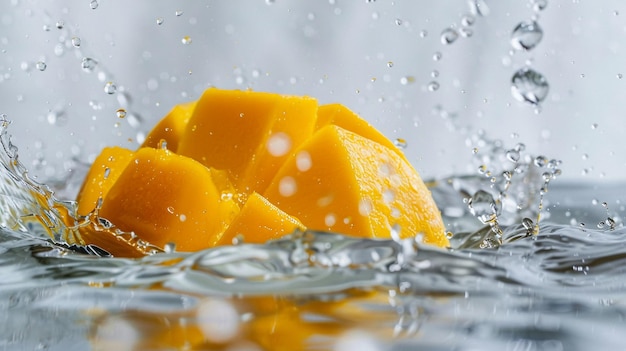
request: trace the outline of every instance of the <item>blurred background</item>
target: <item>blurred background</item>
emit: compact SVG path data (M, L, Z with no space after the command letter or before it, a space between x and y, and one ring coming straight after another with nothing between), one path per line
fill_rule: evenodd
M341 102L362 116L400 144L424 178L477 172L473 154L482 146L478 135L501 140L505 148L523 143L529 153L562 160L563 179L594 182L626 179L626 153L621 146L625 136L626 76L626 2L615 0L524 1L454 0L446 1L328 0L136 1L86 0L69 2L57 0L8 0L0 3L0 113L13 122L9 130L25 164L38 179L65 179L78 162L90 162L103 146L113 145L135 148L156 121L166 114L174 104L197 99L208 86L314 96L322 103ZM524 68L531 69L520 76L513 76Z

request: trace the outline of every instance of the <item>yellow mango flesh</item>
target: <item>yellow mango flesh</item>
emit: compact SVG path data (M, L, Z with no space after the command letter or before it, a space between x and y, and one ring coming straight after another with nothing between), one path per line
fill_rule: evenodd
M276 175L264 194L268 200L284 211L297 218L310 229L325 230L357 236L375 238L389 238L393 226L399 226L401 237L409 237L422 233L424 242L440 246L448 245L442 219L429 191L417 173L406 160L392 150L373 141L334 125L329 125L319 130L286 161Z
M240 238L246 243L264 243L269 240L277 239L298 229L304 230L304 226L295 218L289 215L272 204L258 193L254 192L248 198L241 210L231 223L217 243L217 245L229 245Z
M133 231L142 239L163 248L167 243L175 243L178 251L195 251L214 246L219 237L238 210L238 206L232 199L223 200L220 193L213 183L210 170L194 160L163 149L141 148L135 154L104 199L99 215L109 220L124 231Z
M194 112L189 121L179 146L178 153L195 159L207 166L227 171L234 185L242 192L249 194L255 191L262 192L291 151L311 136L315 125L317 109L317 103L315 99L304 97L285 96L261 92L208 89L197 103Z
M126 166L133 157L133 151L119 147L109 147L102 150L101 154L94 161L82 185L77 197L78 213L81 216L85 216L92 212L96 207L99 199L105 197L109 190L115 183Z
M142 145L142 147L162 148L162 142L165 142L168 150L176 152L179 144L188 122L191 117L195 107L196 101L186 103L177 105L150 131Z
M379 131L365 120L342 104L334 103L319 106L318 113L318 117L316 125L316 131L328 125L335 125L374 141L393 150L404 158L404 156L399 148Z

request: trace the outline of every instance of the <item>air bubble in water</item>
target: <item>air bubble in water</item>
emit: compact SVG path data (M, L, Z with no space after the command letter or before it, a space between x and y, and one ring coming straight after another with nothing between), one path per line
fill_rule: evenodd
M105 93L110 94L110 95L115 93L117 90L117 89L116 85L112 82L107 82L104 87L104 89Z
M156 20L157 25L162 25L164 23L164 19L162 17L158 17Z
M394 143L398 148L402 149L406 149L408 145L407 141L405 139L401 138L396 138L394 142Z
M83 70L84 71L90 73L94 70L97 64L97 62L90 58L86 57L84 58L83 58L81 63L81 67Z
M98 8L99 4L97 0L91 0L90 4L90 8L94 10Z
M511 90L513 97L522 102L528 102L538 106L547 96L549 89L549 84L543 75L529 68L525 67L517 71L513 76L511 82L512 83Z
M181 40L181 42L185 45L191 44L192 40L190 36L184 36Z
M463 28L459 29L459 32L462 37L470 38L473 34L473 30L469 28Z
M447 28L442 31L440 39L441 39L442 44L444 44L448 45L453 43L458 39L459 35L459 33L453 28Z
M40 71L45 71L47 67L47 64L45 62L41 61L40 61L36 63L36 68Z
M176 16L179 17L183 15L183 11L181 10L177 10L175 13Z
M81 39L78 37L73 37L71 40L72 47L73 46L77 48L80 47L81 43Z
M442 53L440 52L435 52L433 55L433 59L434 61L438 61L441 60L442 56Z
M511 35L511 46L517 50L530 50L537 46L542 39L543 35L543 31L536 21L530 22L520 22L514 29Z

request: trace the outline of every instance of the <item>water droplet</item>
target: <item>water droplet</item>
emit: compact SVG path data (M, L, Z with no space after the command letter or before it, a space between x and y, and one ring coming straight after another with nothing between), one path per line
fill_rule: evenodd
M116 85L112 82L107 82L104 87L104 89L105 93L110 94L110 95L115 93L117 90L117 89Z
M422 38L424 38L428 35L428 31L424 30L420 31L419 36Z
M537 12L544 10L547 6L547 0L531 0L531 4L534 11Z
M471 213L476 217L483 223L486 224L494 221L497 217L497 207L493 197L491 194L483 190L478 190L468 201L468 206Z
M387 65L389 68L393 67L394 63L392 61L388 61L387 64Z
M175 10L175 15L178 17L182 16L184 12L181 10L177 10L176 12Z
M289 136L285 133L281 132L277 132L270 136L267 142L267 150L272 156L277 157L283 156L289 152L291 148L291 140Z
M547 96L549 89L549 84L543 75L529 68L525 67L517 71L513 76L511 81L512 83L511 90L513 97L520 101L525 101L537 105L541 103Z
M116 113L117 117L121 119L125 118L127 113L126 114L126 110L122 108L121 108L116 111Z
M460 35L463 37L469 38L470 37L473 35L473 30L469 28L467 28L463 27L465 28L460 28L459 31Z
M439 75L439 71L437 70L433 70L431 73L431 77L433 78L437 78Z
M624 76L620 73L618 73L617 76L618 79L622 79L623 77Z
M76 47L76 48L80 47L81 43L81 39L78 37L72 37L71 42L72 46Z
M271 5L275 3L276 0L265 0L265 2L267 5Z
M433 59L434 61L438 61L441 60L442 56L442 53L440 52L435 52L433 55Z
M47 64L45 62L41 61L40 61L36 63L36 68L40 71L45 71L47 67Z
M433 92L438 90L440 86L438 82L436 81L432 81L428 84L427 89L432 92Z
M64 21L60 20L56 22L56 25L57 29L63 29L64 25Z
M289 197L295 194L297 190L297 186L296 182L294 178L290 176L284 176L279 182L279 192L282 196L287 197Z
M415 82L415 78L412 76L406 76L401 78L400 79L400 83L403 85L407 85L411 83Z
M304 172L309 170L312 166L312 162L311 155L306 151L304 150L297 153L296 158L296 167L299 171Z
M490 11L489 7L487 5L484 0L468 0L470 11L473 15L475 15L485 16L489 15Z
M162 17L158 17L156 20L157 25L162 25L164 22L164 18Z
M406 149L408 145L407 141L405 139L401 138L396 138L394 142L394 143L398 148L402 149Z
M471 15L467 14L463 16L461 20L461 24L464 26L472 26L475 22L475 17Z
M97 0L91 0L90 4L90 8L94 10L98 8L99 4Z
M520 154L518 150L513 149L506 152L506 158L510 161L516 163L518 162L520 158Z
M403 23L401 19L397 18L395 21L395 24L398 25L402 25L402 23Z
M192 40L190 36L184 36L181 40L181 42L185 45L191 44Z
M542 39L543 35L543 31L536 21L530 22L520 22L514 29L511 36L511 44L514 49L519 50L525 50L527 51L533 49Z
M441 36L441 40L442 44L448 45L454 43L458 38L459 37L459 33L453 28L447 28L442 31Z
M534 163L537 167L545 167L548 163L548 159L544 156L540 155L535 158Z
M83 58L81 63L81 67L83 70L84 71L90 73L94 70L97 64L98 63L94 60L86 57L87 58Z

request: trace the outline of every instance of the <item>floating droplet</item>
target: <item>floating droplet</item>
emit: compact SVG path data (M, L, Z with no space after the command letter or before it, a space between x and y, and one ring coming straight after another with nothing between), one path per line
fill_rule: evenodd
M442 31L441 36L441 40L442 44L448 45L454 43L458 38L459 37L459 33L453 28L447 28Z
M392 61L388 61L387 64L387 65L389 68L393 67L394 63Z
M402 149L406 149L408 145L407 141L405 139L401 138L396 138L398 139L395 139L394 143L398 148Z
M463 37L469 38L470 37L473 35L473 31L471 28L467 28L463 27L465 28L460 28L459 31L460 35Z
M493 196L489 193L483 190L478 190L468 201L468 205L470 212L482 222L486 224L495 221L497 217L497 206Z
M99 4L97 0L91 0L90 4L90 8L94 10L98 8Z
M464 15L461 20L462 25L465 26L472 26L475 22L475 17L471 15L467 14L469 15Z
M487 5L484 0L468 0L469 4L470 12L474 15L486 16L489 15L490 11L488 6Z
M434 61L438 61L441 60L442 56L442 53L440 52L435 52L433 55L433 59Z
M292 144L290 137L285 133L277 132L270 137L267 142L267 150L272 156L277 157L283 156L289 152L291 148Z
M440 86L438 82L436 81L431 81L428 85L427 87L429 91L433 92L438 90Z
M81 67L83 70L84 71L90 73L94 70L97 64L98 63L94 60L86 57L87 58L83 58L81 63Z
M159 16L156 20L157 25L162 25L164 22L164 18L160 17Z
M525 50L527 51L533 49L542 39L543 35L543 31L536 21L530 22L520 22L514 29L511 36L511 45L517 50Z
M547 96L549 89L549 84L543 75L529 68L525 67L517 71L513 76L511 82L512 83L511 90L513 97L522 102L528 102L538 106Z
M41 61L40 61L36 63L36 68L40 71L45 71L47 67L47 64L45 62Z
M182 16L184 12L181 10L177 10L175 13L176 16L178 17Z
M535 12L538 12L544 10L547 6L547 0L531 0L532 7Z
M112 82L107 82L104 87L104 89L105 93L110 94L110 95L115 93L117 90L117 89L116 85Z
M57 29L63 29L64 25L64 21L60 20L61 21L57 21L56 24Z
M518 150L513 149L506 152L506 158L510 161L516 163L518 162L520 158L520 154Z
M116 111L116 113L117 117L121 119L125 118L127 113L125 109L121 108Z
M411 83L415 82L415 78L412 76L405 76L400 79L400 83L403 85L407 85Z
M190 36L184 36L181 40L181 42L185 45L191 44L192 40Z
M80 47L81 43L81 39L78 37L73 37L71 40L72 47L73 46L77 48Z

